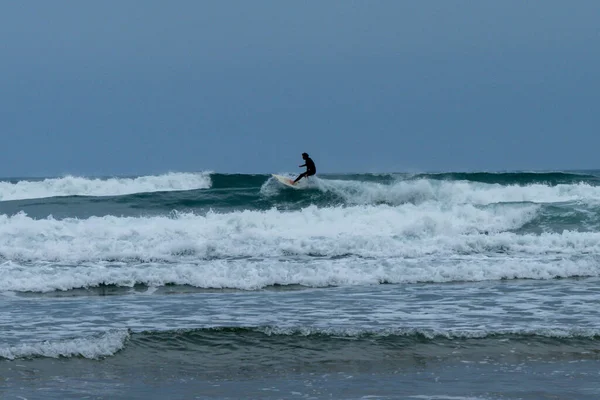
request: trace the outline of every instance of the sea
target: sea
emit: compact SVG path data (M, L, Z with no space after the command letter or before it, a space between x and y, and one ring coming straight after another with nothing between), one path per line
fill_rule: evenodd
M404 399L437 400L512 399L600 399L600 171L519 171L373 174L320 174L290 189L268 175L175 172L150 176L98 177L5 178L0 180L0 399Z

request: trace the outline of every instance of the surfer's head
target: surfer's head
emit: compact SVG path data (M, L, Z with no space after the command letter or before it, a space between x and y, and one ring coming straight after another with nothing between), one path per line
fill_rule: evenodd
M308 154L304 152L303 154L302 152L302 158L305 159L309 157L309 155Z

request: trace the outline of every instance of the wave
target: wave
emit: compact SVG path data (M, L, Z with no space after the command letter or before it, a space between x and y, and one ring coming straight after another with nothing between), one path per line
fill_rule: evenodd
M314 205L321 207L364 205L386 205L395 206L407 204L419 205L425 203L488 205L502 203L527 203L547 204L571 202L579 202L597 204L600 197L600 189L595 179L563 179L560 184L556 178L552 184L543 183L543 179L533 180L527 185L518 183L502 184L459 179L453 180L442 179L439 175L415 176L387 176L353 175L312 177L308 183L302 183L299 190L284 186L269 176L226 176L217 174L213 176L213 189L196 195L194 199L185 198L182 203L170 203L170 206L229 208L238 209L267 209L273 207L284 209L297 209ZM294 175L282 174L289 177Z
M342 338L408 338L418 341L444 339L485 339L490 338L507 339L541 338L564 339L585 339L600 340L600 329L594 328L569 328L561 327L545 328L488 330L483 328L465 329L443 329L401 328L328 328L308 326L304 327L258 326L256 327L215 327L192 329L181 329L173 331L146 331L136 334L148 337L157 342L170 340L174 336L181 336L190 341L195 337L199 337L203 335L217 335L222 334L245 335L258 333L267 337L275 337L279 336L327 338L337 339Z
M326 195L332 195L326 202L335 203L352 205L361 204L376 204L399 205L409 203L418 205L427 202L437 202L447 204L464 204L485 205L501 203L529 202L534 203L556 203L580 201L590 201L596 203L600 195L600 186L593 186L587 183L550 185L534 184L525 186L515 185L508 186L456 181L444 181L420 179L416 180L400 181L389 184L340 180L315 179L310 188L317 190ZM273 196L273 190L265 187L262 194Z
M272 257L294 255L342 256L348 254L368 257L425 255L438 252L442 243L446 242L453 248L456 239L464 235L486 235L517 229L537 216L539 208L533 205L495 207L482 209L469 205L446 207L434 204L427 206L406 205L402 207L366 206L328 208L309 207L298 211L284 212L274 209L263 211L242 211L227 213L208 212L205 216L188 213L174 213L169 216L139 217L93 217L86 219L67 218L58 220L51 217L37 220L22 213L12 216L0 215L0 257L7 260L30 261L56 261L68 263L80 263L90 261L160 261L175 262L187 259L224 259L246 257Z
M81 357L91 359L98 359L104 357L111 356L123 349L129 337L129 332L126 330L115 330L103 334L85 338L79 338L50 341L46 341L34 343L26 343L15 346L0 347L0 358L12 360L16 359L38 357L58 358L61 357Z
M389 283L476 281L508 279L552 279L558 277L599 276L600 233L571 231L549 232L539 234L515 232L539 217L539 207L534 205L502 206L480 209L467 205L444 208L407 205L402 207L363 206L320 209L315 207L293 212L278 211L195 214L175 214L170 217L95 217L87 219L35 220L23 214L0 217L0 291L45 292L112 285L122 287L145 286L187 285L199 288L226 288L252 290L279 285L299 285L311 287Z
M461 181L478 182L490 184L511 185L526 185L539 184L553 186L561 184L575 184L584 183L592 185L596 185L600 184L600 178L597 174L582 172L463 172L448 172L446 173L420 174L413 175L411 179L430 179L454 181Z
M146 192L175 191L210 188L211 184L210 173L171 173L160 175L129 178L90 178L69 176L58 178L51 178L39 180L0 181L0 201L18 200L64 196L114 196Z
M436 175L406 176L391 175L387 176L352 175L313 177L301 190L285 187L267 175L184 174L180 173L152 177L96 179L70 177L37 181L0 182L0 200L4 200L2 212L7 213L25 210L34 215L38 212L47 215L51 212L59 216L65 215L84 216L115 213L137 215L142 210L152 210L156 212L184 211L205 212L210 209L227 211L236 210L267 210L274 207L283 210L296 210L310 206L325 207L364 205L380 205L399 206L407 204L419 205L427 203L439 203L444 205L467 204L482 206L505 203L528 203L543 204L580 203L586 205L599 205L600 189L591 179L560 184L556 178L553 184L537 183L522 185L514 183L506 185L479 182L475 180L448 180ZM103 196L102 200L95 197L56 197L51 201L25 201L29 199L53 196Z
M275 354L297 357L337 357L336 351L348 347L367 351L358 356L362 360L372 350L382 349L416 351L422 356L438 357L444 353L448 355L474 351L487 358L497 355L505 358L505 352L514 353L517 349L521 356L533 355L537 356L548 355L555 357L557 353L575 353L581 356L594 356L600 335L600 329L567 328L559 327L553 328L509 329L497 331L480 330L437 330L414 328L360 329L337 329L333 328L260 326L256 327L217 327L155 331L132 332L127 329L114 330L87 337L28 343L12 346L0 347L0 359L47 358L75 358L100 359L117 355L124 350L128 350L130 355L138 351L152 351L157 355L163 352L192 352L207 357L223 357L230 359L232 355L247 356L249 352L259 352L264 357L271 357ZM310 354L299 354L300 348L304 348ZM349 357L352 353L345 352L343 357ZM461 352L456 352L457 345L461 348ZM373 354L375 359L381 355Z
M550 186L555 186L561 184L574 184L585 183L591 185L600 185L600 171L594 170L592 171L537 171L487 172L483 171L475 172L450 172L428 173L369 173L331 174L319 174L318 176L324 179L355 181L388 184L400 181L422 180L459 181L476 183L497 184L505 186L516 185L527 186L533 184L538 184ZM278 173L292 177L298 174Z
M594 256L576 256L546 255L538 258L510 257L506 260L483 256L452 257L446 262L429 256L421 261L397 259L366 260L358 258L307 260L303 261L281 260L250 261L246 260L219 260L171 264L151 263L147 264L103 263L72 265L45 263L37 264L3 263L0 267L3 278L0 284L0 293L26 292L43 293L86 289L86 295L103 294L112 291L106 287L123 288L149 288L187 286L198 289L219 289L256 290L279 287L322 287L366 285L465 282L476 282L497 280L528 279L546 280L560 278L599 277L598 258Z

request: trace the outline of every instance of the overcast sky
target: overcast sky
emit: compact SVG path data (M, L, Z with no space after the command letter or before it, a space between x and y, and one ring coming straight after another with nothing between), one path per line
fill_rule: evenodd
M0 15L0 176L109 175L153 174L170 171L263 172L298 172L302 152L311 153L320 172L350 172L585 169L600 168L600 0L490 1L292 1L110 0L94 1L2 1Z

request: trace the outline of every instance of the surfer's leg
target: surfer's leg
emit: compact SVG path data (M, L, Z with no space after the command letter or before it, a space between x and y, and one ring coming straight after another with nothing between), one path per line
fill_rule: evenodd
M297 182L302 178L308 175L307 174L306 172L301 174L300 174L293 183L296 183Z

